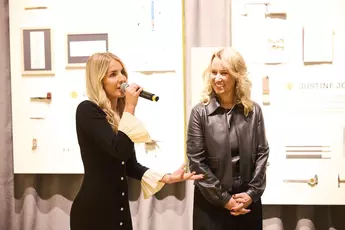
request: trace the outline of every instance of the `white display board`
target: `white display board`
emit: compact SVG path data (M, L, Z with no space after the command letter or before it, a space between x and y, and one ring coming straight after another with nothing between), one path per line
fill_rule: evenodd
M242 53L247 63L253 85L253 99L261 105L264 113L268 140L271 148L267 173L267 187L263 196L263 204L287 204L336 205L345 204L345 183L338 183L338 174L341 180L345 178L345 138L344 128L345 124L345 102L344 65L340 63L343 57L338 53L338 60L334 54L334 50L341 49L345 46L344 37L344 23L336 20L336 15L341 15L345 5L335 1L299 1L297 6L293 1L274 0L270 1L250 1L234 0L232 7L232 46ZM264 93L263 80L266 76L269 80L269 91ZM319 31L324 36L313 35L313 25L318 25ZM308 185L307 180L314 180L316 174L318 182L315 186ZM313 54L318 49L317 56Z
M85 93L85 62L88 56L96 52L110 51L123 59L129 72L129 82L137 82L147 90L159 96L160 100L156 103L140 99L136 113L137 117L143 121L152 136L158 140L159 150L146 152L140 145L136 145L137 155L139 161L149 167L171 172L182 164L185 158L185 144L184 99L183 88L184 80L182 68L182 4L178 1L154 0L126 0L116 1L106 0L94 1L68 0L56 1L27 0L10 4L10 35L13 135L14 173L84 173L75 128L75 107L83 100L87 99Z

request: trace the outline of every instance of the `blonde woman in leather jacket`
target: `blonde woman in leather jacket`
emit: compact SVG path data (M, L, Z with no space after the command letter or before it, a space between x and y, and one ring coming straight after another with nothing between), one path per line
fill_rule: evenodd
M260 106L250 99L251 83L247 76L247 68L243 57L234 48L223 48L212 55L209 65L204 74L205 88L201 103L194 106L191 112L187 136L187 152L191 170L204 175L203 179L195 182L193 218L193 230L262 230L262 210L261 197L266 187L266 168L269 152L269 146L266 139L263 115Z

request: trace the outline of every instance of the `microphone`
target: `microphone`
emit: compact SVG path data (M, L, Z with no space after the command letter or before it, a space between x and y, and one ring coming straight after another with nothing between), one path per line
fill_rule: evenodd
M139 96L148 100L157 102L159 99L159 97L152 93L147 92L143 90L142 90L140 94L139 95ZM130 85L127 83L122 83L120 87L123 92L125 92L125 89Z

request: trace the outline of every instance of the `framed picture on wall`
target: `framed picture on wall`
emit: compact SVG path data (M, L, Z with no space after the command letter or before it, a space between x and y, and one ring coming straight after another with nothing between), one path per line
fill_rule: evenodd
M277 64L287 62L287 54L286 47L287 33L288 29L286 23L286 21L282 19L273 18L268 18L267 20L266 18L265 49L265 61L263 61L267 64Z
M318 25L305 25L303 29L303 58L304 64L308 65L313 64L330 64L333 62L334 48L334 32L332 27L326 24L327 25L316 24Z
M21 31L22 57L22 76L51 76L55 75L54 70L54 58L53 39L52 32L51 28L22 28Z
M108 51L108 33L85 33L83 34L67 34L67 64L66 68L85 68L85 65L89 57L93 54L97 52L104 52Z

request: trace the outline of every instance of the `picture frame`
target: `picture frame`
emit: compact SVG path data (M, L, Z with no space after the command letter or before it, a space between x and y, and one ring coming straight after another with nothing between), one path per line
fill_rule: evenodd
M286 1L276 0L272 0L274 1L270 1L266 6L267 6L266 14L266 17L274 18L278 18L286 20L287 18L287 8L288 6Z
M289 42L289 33L290 31L287 23L285 19L275 18L266 18L265 44L264 45L265 49L264 62L266 64L280 64L288 62L289 51L286 47L290 41L291 44L291 38Z
M54 52L53 41L53 33L51 28L47 27L26 27L21 29L21 36L22 70L22 76L54 76L55 74Z
M333 28L327 25L318 24L316 25L305 25L303 28L303 59L304 65L330 64L334 63L333 62L334 54L334 32Z
M88 58L93 54L97 52L107 52L109 49L109 40L108 33L68 33L66 36L66 47L67 61L66 68L85 68Z

